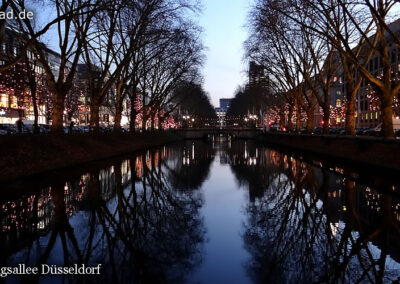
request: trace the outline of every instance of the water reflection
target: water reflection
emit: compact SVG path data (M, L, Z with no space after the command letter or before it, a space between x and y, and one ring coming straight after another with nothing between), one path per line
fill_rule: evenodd
M82 169L80 174L59 173L39 190L28 189L23 196L1 201L0 266L14 266L21 262L31 266L46 264L69 266L77 263L92 266L103 264L102 274L97 278L91 276L84 280L90 282L106 281L116 283L176 283L222 279L227 272L226 263L244 263L240 269L250 277L235 280L242 282L250 280L255 283L299 283L318 282L322 283L361 282L381 283L400 280L400 246L397 241L400 233L400 205L398 184L389 180L375 188L373 180L356 180L359 173L325 164L321 161L305 162L290 155L261 146L249 141L235 140L225 137L213 137L208 141L190 141L149 151ZM37 276L36 280L76 281L73 276ZM227 257L240 261L223 261L227 248L232 249ZM208 271L221 272L216 276L202 275ZM234 224L233 219L242 218L244 224ZM242 242L249 254L242 254L243 246L237 244ZM218 260L209 259L209 255L218 256ZM232 188L227 178L238 186ZM205 200L208 195L217 200ZM17 183L26 187L29 183ZM227 194L232 198L227 203ZM6 278L11 282L17 278Z
M122 162L117 162L107 168L94 170L81 176L79 180L54 183L37 194L3 203L0 217L2 221L1 244L1 266L13 266L19 263L25 263L30 266L39 266L43 263L67 266L77 263L95 266L100 262L104 268L101 278L109 281L125 283L133 281L139 283L174 282L183 282L191 270L202 261L201 245L203 241L205 230L199 210L203 203L202 193L192 186L193 190L179 191L172 187L169 176L178 169L182 169L181 160L169 159L177 149L172 147L147 152ZM64 280L70 276L58 277Z
M245 185L249 191L250 201L246 209L247 220L244 226L243 238L247 249L253 257L246 263L246 268L254 283L276 282L303 283L317 282L328 283L344 282L348 283L361 282L382 283L400 279L400 246L396 241L399 237L400 203L399 199L389 194L383 194L346 177L306 163L275 151L247 143L238 143L229 154L229 158L232 169L240 185ZM236 152L235 147L242 148ZM396 188L392 186L386 190Z

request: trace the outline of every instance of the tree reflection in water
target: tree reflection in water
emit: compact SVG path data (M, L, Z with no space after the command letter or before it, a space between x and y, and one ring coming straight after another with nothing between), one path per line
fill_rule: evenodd
M243 236L246 247L252 257L246 264L247 271L255 283L279 283L283 282L296 283L356 283L360 282L377 283L389 282L400 279L400 248L397 241L399 237L400 201L390 194L383 194L360 184L343 175L330 172L263 147L257 147L251 143L236 142L228 153L231 167L239 183L246 186L249 190L250 201L246 211L247 216Z
M150 151L122 162L116 162L108 169L94 170L75 181L59 182L37 194L12 202L8 201L2 204L1 218L4 224L1 236L2 255L1 265L15 265L22 262L34 267L44 263L68 266L76 263L90 265L103 264L102 278L107 281L136 283L183 282L191 270L202 261L202 244L205 232L203 221L199 214L199 210L203 203L202 194L191 185L192 190L176 191L168 178L182 169L182 160L169 159L166 148L159 150ZM184 171L185 176L194 171ZM197 180L198 185L203 181Z
M301 283L316 282L324 283L359 282L383 283L400 279L400 246L397 241L399 237L400 203L397 196L387 192L398 192L398 187L387 182L374 189L352 178L353 174L336 167L329 171L264 147L259 147L251 142L218 137L208 143L188 141L169 147L148 151L123 161L111 161L107 167L95 165L77 178L60 178L38 193L31 193L17 199L1 201L0 266L13 266L19 263L35 266L45 263L67 266L77 263L92 266L103 263L101 278L88 277L86 282L141 283L176 283L188 281L190 275L203 260L205 225L200 212L205 198L200 188L210 174L210 166L218 155L220 164L229 164L239 186L249 191L249 199L246 203L245 219L241 233L247 250L251 256L244 266L254 283L277 282ZM232 241L234 236L218 231L218 235L225 241ZM73 276L58 277L63 282L78 280ZM231 172L221 172L230 167L215 167L228 178ZM232 212L241 209L227 203ZM213 246L213 253L218 253L219 247ZM213 193L219 193L217 188L212 188ZM214 217L212 210L205 212ZM216 260L207 260L211 265Z

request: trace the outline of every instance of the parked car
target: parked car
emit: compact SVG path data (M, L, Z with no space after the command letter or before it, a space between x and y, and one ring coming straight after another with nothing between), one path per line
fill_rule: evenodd
M331 127L333 128L329 128L329 133L332 134L336 135L339 134L340 130L338 127Z
M0 124L0 129L6 132L5 134L17 134L18 132L17 126L14 124Z
M40 133L47 133L51 132L51 125L45 124L39 124Z
M356 135L363 135L363 134L366 129L365 127L360 127L362 128L357 128L355 129Z
M315 134L322 134L323 132L323 128L321 127L316 127L313 132Z
M269 127L269 131L274 132L276 132L280 130L280 126L277 124L273 124Z
M378 131L372 128L366 128L363 133L363 135L368 136L380 136L380 131Z
M306 127L302 127L300 130L300 133L303 134L307 134L307 128Z
M90 127L86 126L80 125L82 126L76 126L74 127L74 131L78 133L87 133L89 132L89 128Z

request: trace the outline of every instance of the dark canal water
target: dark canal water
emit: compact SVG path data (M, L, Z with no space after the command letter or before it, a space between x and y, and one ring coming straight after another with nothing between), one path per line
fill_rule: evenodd
M1 212L0 259L2 269L24 263L28 267L72 267L84 265L92 270L100 264L100 275L31 275L2 277L0 282L81 283L264 283L389 283L400 279L400 204L398 183L391 182L377 174L364 178L354 170L342 169L313 160L309 163L294 156L258 145L251 141L235 141L221 136L207 141L189 141L67 171L50 173L44 178L18 181L4 187L10 193L0 199Z

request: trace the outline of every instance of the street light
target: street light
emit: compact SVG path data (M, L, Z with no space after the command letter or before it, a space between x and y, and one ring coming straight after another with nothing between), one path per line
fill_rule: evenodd
M183 115L182 117L185 123L184 123L187 128L189 125L189 121L187 120L190 120L190 116L188 115Z

